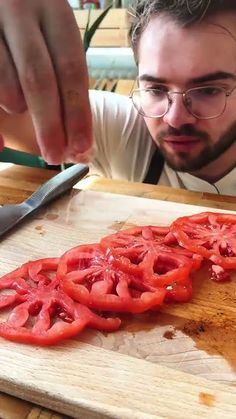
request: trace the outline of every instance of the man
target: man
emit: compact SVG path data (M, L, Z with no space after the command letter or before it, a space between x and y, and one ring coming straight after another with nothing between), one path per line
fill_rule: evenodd
M236 2L228 0L198 0L152 0L148 1L138 0L133 7L130 34L131 41L138 67L138 89L132 93L133 105L129 98L105 92L90 92L90 102L92 110L94 133L94 150L91 159L94 170L106 176L137 181L149 180L152 172L152 181L167 185L195 190L236 195L236 110ZM33 139L33 131L29 131L29 118L25 115L17 118L17 136L12 127L13 118L9 117L0 121L0 129L7 144L25 149L32 152L39 152ZM166 161L162 170L160 157L154 152L159 148ZM78 153L76 160L84 160L87 155Z

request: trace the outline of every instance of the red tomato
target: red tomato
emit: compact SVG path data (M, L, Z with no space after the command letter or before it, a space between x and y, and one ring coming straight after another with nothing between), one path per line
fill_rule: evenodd
M180 301L182 296L177 297L178 291L182 287L176 287L176 283L181 284L181 283L190 282L189 276L192 270L198 269L201 265L202 257L180 247L172 233L169 232L169 228L164 227L142 226L120 231L118 233L105 237L101 241L101 246L105 249L109 246L116 258L113 263L120 269L134 275L142 275L144 282L154 287L162 287L171 289L175 286L176 292L172 295L176 295L176 301ZM189 292L189 299L191 298Z
M163 287L167 293L163 302L177 301L175 302L188 301L192 298L192 288L190 274L192 267L192 263L187 259L184 266L178 259L178 256L167 253L163 253L158 255L153 252L149 251L144 257L137 267L126 258L122 256L119 261L115 259L114 263L116 266L120 266L122 270L127 271L127 273L137 274L137 272L142 273L142 277L145 284L148 284L153 287Z
M92 308L111 311L110 310L137 313L144 312L152 307L160 305L164 300L166 293L165 289L161 286L154 287L144 282L141 275L127 270L125 272L119 268L119 261L116 260L110 250L105 251L98 244L92 245L82 245L74 248L65 253L60 259L57 274L61 286L64 291L74 299Z
M182 217L176 220L171 226L171 230L177 239L180 245L191 251L211 260L215 265L219 265L225 269L236 269L236 215L230 214L215 213L209 212L205 212L195 215Z
M57 268L59 259L55 258L45 258L32 262L28 262L24 264L12 272L7 274L0 278L0 291L5 290L5 294L0 294L0 309L19 302L25 301L28 293L32 292L32 288L33 289L38 286L39 287L49 284L51 281L50 276L53 272L55 277L55 272ZM10 290L10 293L6 294L6 290ZM11 293L13 289L16 293Z
M174 302L187 302L191 300L193 295L193 291L192 282L191 280L186 280L186 282L179 284L180 283L171 285L173 286L168 286L167 289L167 293L166 297L165 302L169 303Z
M88 308L76 303L58 287L58 281L56 274L58 259L46 259L27 263L18 269L0 279L0 290L15 290L15 294L11 295L4 294L0 295L0 308L13 307L6 322L0 322L0 336L13 341L42 345L47 345L54 344L63 339L77 335L82 330L87 326L103 330L110 331L116 330L120 325L120 319L116 318L103 318L94 313Z
M125 256L129 258L130 255L134 256L135 254L138 256L145 254L149 250L169 250L168 245L171 241L171 244L176 243L176 239L173 235L169 235L169 227L144 226L135 227L120 231L114 234L103 237L100 243L101 247L105 249L109 248L113 250L114 255L121 256Z
M178 255L178 261L182 261L183 264L188 263L187 258L191 259L193 265L193 269L199 269L202 261L202 257L179 246L177 240L170 231L168 227L144 226L138 226L130 229L122 230L117 233L104 237L99 244L105 249L110 248L115 256L124 256L129 259L132 263L137 264L144 259L145 255L150 252L156 255L160 255L168 253L172 255Z

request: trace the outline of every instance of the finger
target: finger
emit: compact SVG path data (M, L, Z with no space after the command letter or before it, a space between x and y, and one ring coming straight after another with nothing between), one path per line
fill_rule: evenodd
M28 112L17 114L10 114L0 109L0 132L4 139L4 146L10 148L21 151L24 151L32 154L39 155L40 151L37 144L35 136L35 131L32 122L32 120Z
M3 138L0 134L0 151L2 151L4 147L4 143Z
M83 153L91 147L92 141L92 130L91 115L88 94L88 79L86 61L79 30L68 2L63 0L47 0L47 14L45 9L42 21L42 27L52 58L57 77L61 95L65 127L68 145L68 152L74 154ZM57 22L55 22L55 9L56 11Z
M84 152L85 153L80 153L75 155L73 154L69 154L67 157L67 162L80 163L88 164L89 163L92 161L95 154L95 151L93 147L91 147L91 148Z
M54 164L58 164L63 160L63 156L65 149L65 135L61 115L60 99L55 76L52 64L40 30L36 23L36 19L27 7L27 3L18 2L22 6L19 13L17 6L12 11L10 7L4 12L3 19L3 27L5 36L14 61L27 105L29 111L33 122L39 147L44 158L49 163ZM11 2L14 6L17 2Z
M26 105L15 68L4 40L0 38L0 92L0 107L5 111L9 113L20 113L26 111Z

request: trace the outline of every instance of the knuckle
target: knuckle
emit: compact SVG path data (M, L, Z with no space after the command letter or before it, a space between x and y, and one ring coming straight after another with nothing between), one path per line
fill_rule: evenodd
M24 0L9 0L6 2L0 2L0 10L4 12L2 13L6 12L7 16L9 13L13 13L13 15L18 16L22 16L23 8L25 8L26 4L26 1Z
M18 7L20 8L21 4L22 6L22 1L20 0L8 0L8 3L13 7L19 8Z
M19 74L19 78L24 91L30 92L34 92L43 91L50 89L53 83L54 79L53 67L52 66L49 59L45 56L44 51L41 47L37 40L28 41L24 48L22 48L22 54L17 66Z
M79 93L75 90L74 90L69 89L64 92L64 98L68 107L71 109L74 109L81 108L81 97Z
M22 85L27 92L32 92L32 93L40 91L50 91L53 84L53 80L52 75L50 71L50 69L32 64L29 63L24 70L21 75L21 79Z
M82 99L80 90L79 86L80 80L80 67L78 62L74 60L61 60L59 64L60 66L60 70L62 86L62 91L64 100L66 105L69 110L77 109L82 107Z
M20 0L8 0L8 7L11 7L13 9L20 10L20 9L22 6L22 1Z
M25 111L26 110L26 106L23 94L20 89L16 80L12 79L13 80L9 80L8 78L1 77L1 69L0 72L0 102L2 107L6 108L7 111L13 113L20 113Z
M67 80L78 80L78 77L81 70L80 66L77 60L71 59L64 59L59 62L59 66L64 79Z

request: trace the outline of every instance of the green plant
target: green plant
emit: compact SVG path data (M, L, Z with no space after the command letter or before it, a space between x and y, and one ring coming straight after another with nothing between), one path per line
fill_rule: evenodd
M94 35L99 26L107 14L110 9L111 9L112 5L110 5L104 10L94 22L90 27L91 9L89 9L88 18L88 20L86 26L83 41L85 53L87 51L90 45L92 38Z

